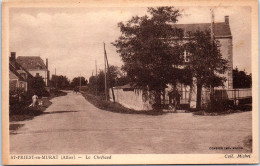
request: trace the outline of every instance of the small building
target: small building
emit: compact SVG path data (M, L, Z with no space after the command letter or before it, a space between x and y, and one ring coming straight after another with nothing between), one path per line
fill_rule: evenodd
M9 59L9 75L10 91L18 90L19 89L21 91L27 92L30 87L30 86L28 87L28 82L33 79L33 76L18 63L17 64L16 58L16 54L15 52L11 52L11 55ZM30 82L29 84L30 85Z
M40 56L20 56L18 57L17 57L16 61L33 76L36 77L36 76L40 76L42 77L44 81L46 86L48 86L49 82L49 73L50 75L48 68L48 59L46 59L46 65L44 62L41 58Z
M10 71L9 72L9 90L10 94L16 94L20 92L26 92L27 90L27 83L25 78L23 77L18 73L15 74L14 72Z

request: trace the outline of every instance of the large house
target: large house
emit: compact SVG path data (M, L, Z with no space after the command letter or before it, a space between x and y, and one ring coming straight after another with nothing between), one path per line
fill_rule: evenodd
M46 65L44 62L41 58L40 56L20 56L16 58L17 63L18 63L29 72L32 76L37 77L35 76L40 76L42 77L44 81L46 86L48 86L49 82L49 76L48 63L48 59L46 59Z
M193 33L197 31L211 31L211 28L215 39L219 41L220 45L220 50L223 58L227 60L228 60L228 69L226 75L227 80L224 85L226 90L227 89L232 89L233 87L233 79L232 75L233 65L233 53L232 36L229 23L229 16L225 16L225 21L223 22L215 23L206 23L186 24L175 24L176 28L178 28L183 29L184 33L184 41L186 37L187 38L190 33ZM186 62L189 59L185 59Z
M176 28L182 29L184 33L184 39L180 42L185 42L188 38L189 34L198 31L211 31L213 34L216 40L218 40L220 44L220 50L222 55L228 62L228 71L224 74L227 80L224 84L224 86L215 89L220 89L224 90L233 89L233 78L232 74L233 66L233 53L232 36L229 23L229 16L225 16L224 22L214 23L216 22L208 23L182 24L175 24ZM136 108L132 109L141 110L145 109L149 110L152 107L148 105L153 103L152 101L148 101L143 95L142 90L133 87L129 88L123 87L114 87L116 101L129 108L132 108L133 103L131 103L133 99L136 99L135 103L138 103L138 105L134 104ZM180 83L177 88L181 95L181 104L185 104L191 107L196 108L196 95L197 93L195 85L191 88L190 86L186 86ZM202 104L205 104L209 99L209 91L203 88L202 97ZM165 94L166 104L169 103L169 93L171 89L170 85ZM188 66L189 58L186 52L184 54L184 60ZM110 93L111 96L111 90Z
M224 86L214 88L223 91L225 91L229 89L233 89L233 73L232 75L233 69L233 51L232 36L230 27L229 22L229 16L225 16L224 18L224 22L220 22L216 23L217 22L207 23L185 24L176 24L175 27L183 29L184 33L184 40L188 37L190 33L193 33L197 31L211 31L212 34L217 41L219 41L220 45L220 51L224 59L228 60L228 68L225 74L224 75L226 78L226 82L224 82ZM190 107L196 107L197 92L196 87L196 83L194 80L194 85L192 89L188 86L183 85L179 85L178 89L181 94L181 103L190 105ZM209 100L209 92L207 89L203 88L202 93L202 105L207 103ZM185 61L189 62L189 59L185 57ZM167 95L166 98L168 97Z

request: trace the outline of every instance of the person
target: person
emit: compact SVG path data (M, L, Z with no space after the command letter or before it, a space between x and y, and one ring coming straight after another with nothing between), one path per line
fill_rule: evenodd
M179 106L180 104L180 100L181 96L179 92L177 91L179 90L174 89L176 90L171 91L169 94L169 103L170 101L169 106L169 108L173 110L175 112Z
M38 100L38 96L37 95L33 95L32 98L32 105L33 107L36 106Z
M73 90L74 91L72 92L77 94L77 87L75 86Z

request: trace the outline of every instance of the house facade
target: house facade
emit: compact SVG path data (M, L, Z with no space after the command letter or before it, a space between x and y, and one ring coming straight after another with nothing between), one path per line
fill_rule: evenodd
M41 58L40 56L20 56L16 58L17 63L18 63L29 72L32 76L37 77L35 76L40 76L42 77L44 81L46 86L48 86L49 82L49 73L50 75L48 68L48 59L46 59L46 65L44 62Z
M220 51L222 55L222 57L228 61L228 67L226 73L222 75L226 78L226 81L224 82L224 86L219 87L215 87L216 90L224 91L233 89L233 51L232 36L229 21L229 16L225 16L223 22L219 22L215 23L216 22L208 23L186 24L176 24L175 26L178 28L183 29L184 33L184 40L188 38L189 34L198 31L210 31L213 37L219 42L220 46ZM177 88L181 95L181 104L188 104L191 108L195 108L196 106L197 94L196 84L196 80L194 77L193 85L192 87L179 84ZM202 106L207 104L208 103L210 94L208 89L204 88L202 90ZM188 64L189 60L186 51L184 54L184 59L188 66ZM171 88L168 88L165 92L170 91ZM170 97L166 96L166 100Z
M202 23L190 24L175 24L174 26L183 30L184 34L184 39L179 42L185 43L189 38L190 34L199 31L210 31L214 38L219 42L220 46L220 50L222 57L228 61L228 68L225 74L226 82L224 82L224 86L214 88L219 90L224 91L233 89L233 51L232 36L229 23L229 16L225 16L223 22ZM151 105L154 103L150 101L148 103L143 97L142 90L138 90L139 93L137 93L137 89L133 88L128 91L126 87L122 86L122 87L114 87L116 101L125 106L129 108L134 107L130 105L135 105L134 109L139 110L148 110L152 108ZM192 108L196 107L197 92L196 87L196 80L194 77L193 82L193 86L186 86L182 84L177 84L177 89L181 96L180 104L187 105ZM209 89L203 88L202 93L202 105L207 103L209 100L209 94L210 96ZM165 104L169 104L169 94L173 88L169 85L165 92L165 96L160 97L165 100ZM185 50L184 57L185 65L189 65L189 55ZM133 103L131 103L131 100L136 101Z
M11 52L11 55L9 59L9 88L10 92L15 93L17 93L17 91L21 91L26 92L28 91L28 81L29 77L32 77L28 71L27 71L16 62L16 56L15 52Z
M220 47L220 51L224 59L228 60L228 69L226 73L225 74L225 78L226 76L227 80L224 84L224 88L227 89L232 89L233 87L233 79L232 75L233 67L233 51L232 36L229 23L229 16L225 16L223 22L204 23L188 24L175 24L175 27L178 28L182 29L184 32L184 40L188 38L189 34L198 31L211 31L212 34L217 41L219 41ZM185 51L184 56L185 62L188 62L187 54Z

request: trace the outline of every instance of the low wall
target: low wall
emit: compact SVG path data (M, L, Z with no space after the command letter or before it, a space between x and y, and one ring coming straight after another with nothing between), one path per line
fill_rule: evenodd
M152 110L152 104L153 104L152 100L148 99L145 98L142 90L140 89L129 90L125 91L122 89L113 88L115 97L115 101L118 103L119 103L125 107L128 108L136 110ZM111 102L113 100L112 96L112 92L110 88L109 94Z

